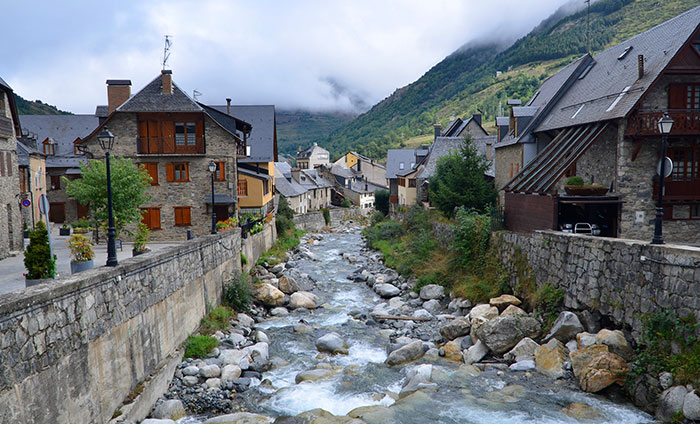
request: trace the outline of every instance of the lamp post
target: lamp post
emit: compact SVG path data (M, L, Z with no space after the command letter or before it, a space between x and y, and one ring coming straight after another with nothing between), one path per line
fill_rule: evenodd
M105 153L106 161L107 196L108 204L108 231L107 235L108 239L107 244L107 257L106 266L117 266L118 264L116 249L116 233L114 221L112 202L111 173L110 175L110 155L114 142L114 135L104 126L102 130L97 137L100 145Z
M657 202L654 235L651 244L664 244L662 233L663 207L662 202L664 185L666 157L666 152L668 135L671 131L672 126L674 122L672 118L666 112L658 122L658 127L662 136L661 157L659 168L658 200Z
M211 191L212 217L211 234L216 234L216 226L215 205L214 182L214 177L217 167L215 162L212 159L208 165L208 169L211 174Z

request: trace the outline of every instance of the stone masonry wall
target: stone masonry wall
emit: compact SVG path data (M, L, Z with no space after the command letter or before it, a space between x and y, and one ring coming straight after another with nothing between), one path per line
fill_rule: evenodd
M308 231L318 231L327 226L326 225L322 211L307 213L294 216L294 222L297 229ZM369 215L369 214L374 212L374 209L362 209L355 207L351 208L337 208L329 209L331 220L331 225L350 220L355 220Z
M572 309L598 311L618 325L629 327L637 338L642 327L642 317L644 313L669 308L683 316L692 313L700 319L700 270L694 265L700 262L700 248L671 245L654 245L632 240L605 238L547 231L538 231L530 234L506 232L494 232L493 237L501 261L510 271L512 288L518 284L517 275L518 263L528 263L538 287L547 281L563 290L565 307Z
M9 256L10 252L23 249L22 226L22 221L18 197L20 193L16 138L12 136L8 138L0 137L0 158L3 162L2 167L4 172L0 174L0 259ZM12 120L9 107L3 105L9 105L5 91L0 91L0 114ZM10 169L6 169L9 162Z
M240 231L233 230L219 234L199 237L166 250L123 260L118 267L94 269L65 279L6 295L0 299L0 423L106 423L126 396L174 352L196 328L209 307L220 303L223 282L232 274L240 271Z
M518 144L500 148L495 150L495 179L494 183L496 188L499 192L499 204L504 205L504 192L502 188L511 178L511 163L520 163L520 169L523 169L522 158L522 145ZM513 175L515 175L515 169L513 169Z
M247 260L247 265L243 266L246 271L252 268L263 253L272 247L277 240L276 223L273 219L269 224L265 224L265 229L261 232L256 234L250 235L246 238L242 240L242 244L241 251L245 256Z

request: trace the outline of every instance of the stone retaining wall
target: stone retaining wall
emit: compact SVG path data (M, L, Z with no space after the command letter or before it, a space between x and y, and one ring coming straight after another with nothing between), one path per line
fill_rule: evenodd
M243 267L246 271L251 269L255 264L260 256L274 245L277 239L276 226L274 218L269 224L265 224L265 228L262 232L252 235L248 235L248 237L242 240L242 245L241 250L247 260L247 264Z
M240 230L232 230L220 234L203 236L168 249L125 260L117 267L96 269L48 284L6 295L0 301L0 423L106 423L133 389L160 366L198 326L208 307L220 303L223 280L240 270Z
M611 319L616 325L625 326L632 330L633 336L638 337L642 326L641 318L644 313L669 308L682 315L693 313L700 319L700 269L695 267L700 261L700 248L674 245L651 245L647 242L622 239L605 238L549 231L538 231L533 233L494 232L492 237L497 246L501 261L510 271L512 287L516 287L518 271L523 275L522 268L526 263L538 286L548 281L563 290L565 306L571 309L597 311Z
M294 222L297 229L308 231L318 231L327 226L326 225L322 211L318 211L294 216ZM374 209L362 209L354 207L355 208L337 208L329 209L331 220L331 225L344 221L351 220L355 220L369 215L375 211Z

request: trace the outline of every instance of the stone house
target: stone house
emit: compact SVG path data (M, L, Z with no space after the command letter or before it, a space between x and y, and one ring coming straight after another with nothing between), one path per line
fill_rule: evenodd
M364 179L375 185L388 188L388 184L386 178L386 167L375 160L359 154L359 153L352 151L344 155L334 163L334 166L339 166L351 169L362 175Z
M23 140L25 144L34 146L46 156L46 193L50 203L49 220L55 223L70 223L88 215L88 207L80 204L65 193L65 179L73 180L80 177L81 171L79 165L87 160L83 152L76 149L81 139L95 130L99 123L99 118L94 115L82 114L84 115L21 115L24 133Z
M666 241L697 242L700 228L700 124L700 7L697 7L594 56L585 55L553 76L536 93L527 105L537 109L520 136L531 137L538 154L504 185L506 227L513 230L558 229L564 224L580 222L599 225L603 236L651 240L654 229L656 196L658 188L657 167L661 157L661 138L657 124L665 112L675 121L668 139L667 157L673 160L673 170L664 183L663 230ZM567 175L579 175L587 183L600 183L610 190L604 196L577 196L565 194L563 188ZM541 95L550 100L537 104Z
M277 178L276 179L276 191L287 199L290 207L296 214L301 214L316 210L323 208L328 208L331 204L331 192L333 185L315 170L292 168L287 162L277 162L275 165Z
M26 223L27 228L34 228L37 221L47 222L46 218L40 213L39 204L40 197L47 194L46 179L46 157L42 152L35 148L33 144L26 144L24 143L34 141L23 138L17 141L17 150L19 173L20 197L23 201L28 199L31 204L27 207L23 206L21 210L23 227Z
M387 155L386 174L386 179L389 183L390 201L391 208L395 209L399 204L399 182L403 183L405 188L406 183L399 178L405 179L405 174L410 173L414 171L417 163L421 163L427 156L430 150L430 145L423 145L415 149L388 149Z
M237 213L236 187L237 159L245 155L245 142L251 130L250 124L194 101L172 81L172 71L166 70L131 97L128 80L107 80L109 115L93 132L80 141L80 148L96 159L105 158L96 136L107 126L115 138L112 156L129 158L147 170L152 179L150 191L151 199L142 206L143 221L152 231L151 240L170 240L185 239L187 229L198 235L210 233L212 211L219 222ZM211 196L211 176L207 166L213 160L217 166L214 175L215 197Z
M23 249L22 222L20 207L20 190L17 151L17 138L22 132L12 89L5 81L0 78L0 259L9 256L11 252Z
M469 118L457 118L452 120L443 131L440 132L440 125L435 125L436 131L435 137L464 137L468 135L472 137L487 136L490 134L482 127L482 114L474 114Z
M332 203L337 206L341 205L343 199L347 199L351 204L358 206L362 209L369 209L374 207L374 192L381 189L386 189L385 186L376 185L366 180L360 172L353 169L344 167L340 165L333 165L330 168L323 166L317 168L325 178L332 182L333 186L332 198L331 199Z
M329 151L321 147L315 143L309 148L298 152L296 157L297 165L300 169L313 169L319 166L330 166L330 156Z

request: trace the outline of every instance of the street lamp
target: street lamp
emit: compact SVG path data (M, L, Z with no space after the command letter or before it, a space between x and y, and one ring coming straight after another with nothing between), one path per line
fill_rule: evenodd
M111 173L110 175L110 153L114 144L114 135L104 126L102 130L98 135L97 138L101 147L105 153L106 161L107 194L108 206L108 224L107 259L106 266L117 266L118 264L116 249L116 233L114 221L112 202Z
M658 127L662 136L661 159L659 170L658 198L656 211L654 235L651 244L664 244L662 233L663 207L662 202L664 183L666 159L666 152L668 135L671 131L674 120L665 112L663 116L658 122Z
M214 177L217 167L215 162L212 159L208 165L208 169L211 174L211 193L212 215L212 219L211 234L216 234L216 228L215 205L214 182Z

